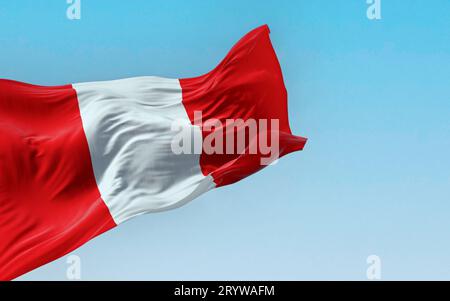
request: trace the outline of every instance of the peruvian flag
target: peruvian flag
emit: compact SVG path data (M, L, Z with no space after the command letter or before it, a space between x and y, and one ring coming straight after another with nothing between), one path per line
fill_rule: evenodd
M0 80L0 280L10 280L64 255L72 251L98 235L137 215L171 209L182 205L213 188L234 183L261 169L283 155L302 149L307 139L292 135L288 122L287 95L279 63L270 41L268 26L262 26L245 35L214 70L202 76L184 79L172 79L156 77L141 77L101 82L93 82L50 87L37 86L9 80Z

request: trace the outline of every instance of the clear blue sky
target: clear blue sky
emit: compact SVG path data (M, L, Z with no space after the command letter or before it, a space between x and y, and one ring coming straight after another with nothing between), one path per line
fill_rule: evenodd
M279 279L287 280L344 279L366 280L366 257L374 253L382 259L382 279L450 279L450 7L449 0L381 0L382 20L372 21L366 17L366 0L224 1L117 1L82 0L81 21L69 21L66 17L66 0L1 0L0 5L0 77L46 85L150 75L180 78L202 74L214 67L240 37L253 28L267 23L282 66L289 95L289 114L293 132L309 138L305 151L286 156L277 164L236 184L212 191L178 210L138 217L95 239L73 253L81 257L82 279L169 280ZM25 275L20 279L64 280L66 276L66 257Z

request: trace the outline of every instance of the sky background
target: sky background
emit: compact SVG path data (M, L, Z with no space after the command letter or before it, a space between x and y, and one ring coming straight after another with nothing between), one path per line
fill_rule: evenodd
M381 20L368 20L366 0L218 1L119 1L81 0L81 20L70 21L66 17L66 0L0 0L0 77L43 85L52 85L150 75L178 78L200 75L213 68L241 36L259 25L268 24L271 29L271 37L282 67L289 96L289 115L293 133L310 138L303 152L291 154L272 166L236 184L211 191L183 207L172 211L137 217L98 237L72 253L81 258L81 280L366 280L367 256L375 253L381 260L381 275L383 280L450 279L450 0L381 0ZM20 280L65 280L68 266L64 257L23 276Z

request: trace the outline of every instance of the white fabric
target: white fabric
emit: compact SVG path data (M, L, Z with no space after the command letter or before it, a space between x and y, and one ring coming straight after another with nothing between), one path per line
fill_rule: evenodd
M171 150L172 139L177 133L170 129L174 120L185 119L186 125L201 135L199 128L191 124L182 102L181 86L178 80L154 77L140 77L120 80L74 84L73 87L77 93L83 125L87 138L98 188L116 223L121 223L136 215L178 207L214 187L214 182L210 176L205 177L201 172L198 154L176 155Z

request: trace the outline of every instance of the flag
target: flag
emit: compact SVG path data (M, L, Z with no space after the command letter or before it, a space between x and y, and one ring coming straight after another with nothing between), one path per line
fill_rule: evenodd
M195 78L173 79L149 76L99 82L92 82L49 87L39 86L8 80L0 80L0 280L10 280L69 253L98 235L137 215L177 208L213 188L234 183L263 168L286 154L302 149L307 139L292 135L288 122L287 97L280 66L270 40L268 26L260 26L244 36L217 67L207 74Z

